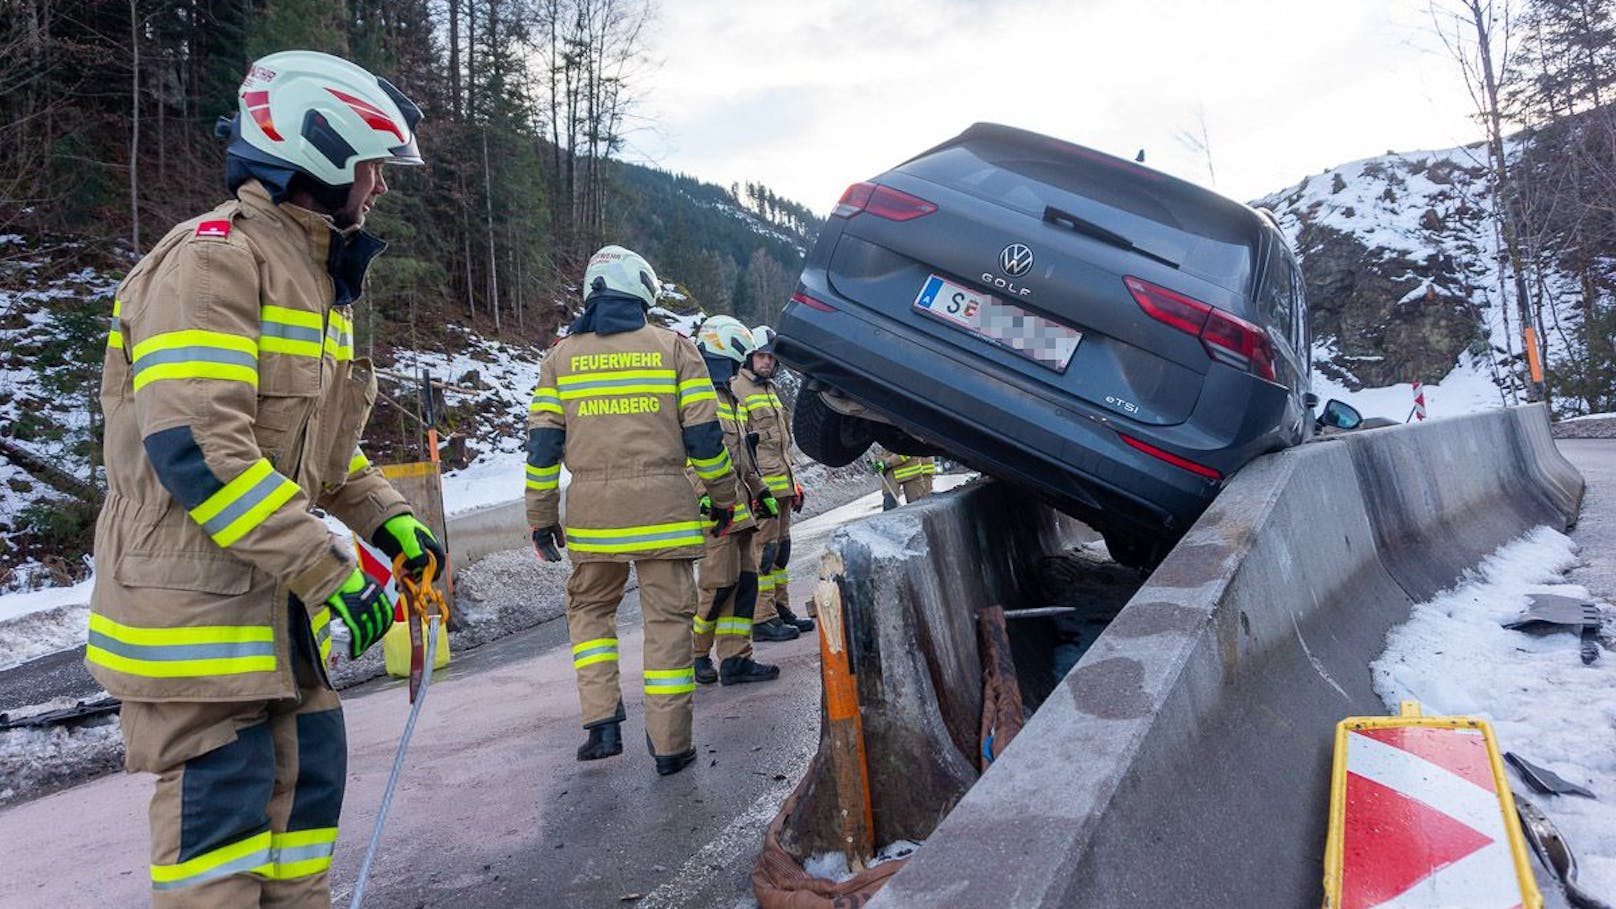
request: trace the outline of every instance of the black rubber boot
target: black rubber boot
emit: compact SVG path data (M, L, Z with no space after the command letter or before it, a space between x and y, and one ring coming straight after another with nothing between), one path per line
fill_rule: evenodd
M620 700L612 718L586 725L589 734L586 742L577 749L577 761L597 760L617 755L622 753L621 724L627 717L623 704Z
M658 755L648 732L646 736L646 743L648 751L654 758L657 775L662 776L667 776L678 772L693 762L696 756L696 750L692 747L680 753L672 755Z
M696 682L706 685L713 684L719 680L719 675L710 658L704 655L694 658L694 675Z
M623 750L621 735L621 725L619 721L611 720L588 727L588 740L577 749L577 760L582 761L598 760L621 754Z
M660 776L667 776L677 773L695 761L696 752L693 747L679 754L669 756L655 755L656 772Z
M812 619L797 617L788 606L778 606L777 611L778 616L784 624L794 627L801 633L805 634L814 630L815 624Z
M726 685L770 681L779 678L779 668L774 665L758 663L747 657L739 656L725 659L720 666L719 675L721 684Z
M882 502L882 511L888 511L897 508L899 504L896 497L889 492L883 491Z
M754 624L752 631L754 641L782 642L794 640L800 635L796 627L786 624L777 617L765 622Z

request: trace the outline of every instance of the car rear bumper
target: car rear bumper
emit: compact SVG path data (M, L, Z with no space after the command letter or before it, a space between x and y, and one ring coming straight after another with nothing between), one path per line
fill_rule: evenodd
M779 357L793 368L874 408L911 435L938 446L983 471L1030 488L1060 509L1109 528L1151 536L1182 533L1215 496L1221 484L1137 451L1122 440L1119 431L1157 447L1177 448L1147 428L1126 424L1077 400L1034 387L1024 377L995 373L995 365L906 330L896 322L817 288L809 292L837 309L828 313L794 303L782 316L775 348Z

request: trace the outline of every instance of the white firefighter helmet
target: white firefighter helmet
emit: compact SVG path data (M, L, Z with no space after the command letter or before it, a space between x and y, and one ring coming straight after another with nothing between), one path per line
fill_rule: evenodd
M592 256L586 268L583 285L583 296L586 304L595 294L610 291L637 297L646 308L654 306L660 287L656 274L649 263L637 253L617 245L609 245L602 248Z
M695 341L698 348L704 355L719 358L727 358L743 365L748 357L755 349L754 337L751 331L735 317L724 315L715 315L704 320L697 331Z
M379 160L399 164L422 165L414 129L421 118L420 108L394 86L357 65L338 57L313 51L295 50L273 53L253 63L238 92L239 105L227 153L243 160L252 176L263 178L259 171L287 170L302 173L329 187L344 187L354 182L357 162ZM290 172L264 181L284 191Z
M773 354L776 333L773 328L765 324L761 324L751 329L752 336L757 343L756 351Z

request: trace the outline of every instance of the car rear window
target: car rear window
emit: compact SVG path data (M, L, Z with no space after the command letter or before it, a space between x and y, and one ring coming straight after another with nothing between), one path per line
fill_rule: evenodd
M1130 231L1126 217L1105 224L1147 250L1169 255L1182 269L1237 292L1249 293L1260 233L1256 218L1237 204L1179 179L1121 162L1087 149L1026 133L1027 138L1009 142L995 137L967 138L947 144L901 166L906 173L1043 218L1046 206L1065 207L1062 196L1076 196L1160 226L1156 228L1135 225ZM1163 242L1160 227L1176 233L1170 242Z

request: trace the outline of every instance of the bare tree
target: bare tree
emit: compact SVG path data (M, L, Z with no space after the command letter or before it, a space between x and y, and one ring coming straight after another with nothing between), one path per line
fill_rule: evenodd
M1515 76L1511 67L1511 0L1433 0L1430 10L1436 31L1451 55L1459 63L1478 116L1485 128L1494 189L1494 214L1509 263L1510 281L1522 330L1522 348L1529 365L1542 363L1546 341L1531 303L1516 207L1516 195L1504 140L1501 94ZM1531 374L1526 383L1528 401L1544 400L1548 389Z

